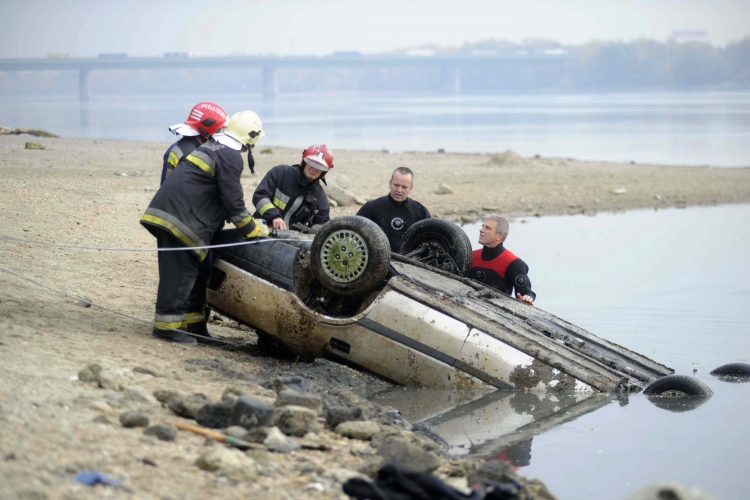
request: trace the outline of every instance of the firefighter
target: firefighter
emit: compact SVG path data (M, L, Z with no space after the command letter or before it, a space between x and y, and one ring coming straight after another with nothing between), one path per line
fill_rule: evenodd
M322 224L330 220L328 198L319 182L325 182L325 176L333 167L333 152L323 143L322 145L312 145L303 151L300 165L279 165L268 171L256 189L252 199L256 209L254 217L262 217L272 228L285 230L297 223L310 227Z
M169 147L164 156L161 184L163 184L172 171L185 155L190 154L210 137L226 126L227 114L220 106L210 102L200 102L193 107L186 121L169 127L170 132L183 137Z
M196 247L191 250L175 251L160 251L158 255L159 278L153 336L160 339L186 344L201 343L216 343L208 333L205 306L206 285L211 266L206 249L197 248L208 244L227 218L245 238L267 237L268 227L251 216L246 207L240 179L243 168L242 153L252 147L264 134L259 116L251 111L243 111L231 117L224 132L215 134L201 146L183 158L156 194L140 221L155 237L159 249L187 248ZM191 335L174 331L178 329L186 331Z

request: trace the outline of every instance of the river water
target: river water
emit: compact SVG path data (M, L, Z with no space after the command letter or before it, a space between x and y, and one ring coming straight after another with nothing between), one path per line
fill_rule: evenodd
M231 113L245 109L257 110L264 123L266 137L261 144L303 148L312 143L325 142L334 149L414 150L433 151L442 148L449 152L500 152L510 149L522 155L678 165L750 166L750 90L740 91L707 91L459 96L404 96L345 94L282 95L274 101L263 101L259 94L233 95L115 96L94 95L90 103L82 108L74 95L49 97L0 95L0 125L42 128L66 137L80 137L166 141L172 139L166 127L185 119L192 105L203 100L215 101Z
M674 480L701 489L719 499L744 499L750 497L750 478L745 474L750 460L750 434L745 421L750 409L750 383L727 383L708 374L712 369L730 362L750 363L750 250L750 205L727 206L635 211L625 213L519 219L511 223L507 247L527 262L533 287L538 296L536 305L596 334L674 368L677 374L694 375L712 388L714 396L696 408L660 409L640 393L618 401L601 398L562 401L533 395L482 394L400 389L376 395L373 399L398 408L413 422L426 421L449 442L452 452L511 461L526 475L540 477L563 499L622 499L656 480ZM476 247L479 225L464 227Z

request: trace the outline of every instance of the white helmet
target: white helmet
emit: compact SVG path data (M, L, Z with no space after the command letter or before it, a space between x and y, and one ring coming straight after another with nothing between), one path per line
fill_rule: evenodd
M229 120L223 133L215 134L214 139L221 143L238 150L244 145L251 149L259 139L265 135L262 126L261 120L255 112L249 110L236 113Z

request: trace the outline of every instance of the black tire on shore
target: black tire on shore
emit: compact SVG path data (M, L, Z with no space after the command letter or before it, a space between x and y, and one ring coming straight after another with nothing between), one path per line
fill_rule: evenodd
M448 262L439 262L437 258L432 261L424 261L423 263L437 267L447 271L456 273L463 276L470 270L472 262L472 248L470 240L460 226L448 220L436 218L430 218L415 222L404 234L401 241L401 247L398 253L406 255L417 250L423 245L435 243L451 258L455 266ZM419 256L414 257L419 260Z
M658 379L653 382L646 387L643 392L645 395L654 396L689 397L695 396L704 397L709 397L713 395L712 391L706 384L695 378L683 375L669 375Z
M311 261L313 273L322 286L335 294L361 297L375 290L382 285L389 271L391 249L387 237L377 224L363 217L351 216L343 216L331 220L322 226L316 234L311 247Z
M750 364L742 363L729 363L718 367L709 373L712 375L719 376L750 376Z

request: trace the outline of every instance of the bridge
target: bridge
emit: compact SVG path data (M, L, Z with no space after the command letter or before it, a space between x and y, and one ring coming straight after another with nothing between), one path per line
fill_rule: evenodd
M490 54L414 55L364 55L347 53L343 55L319 56L249 56L189 57L185 54L169 57L143 57L131 58L124 54L104 54L97 58L54 58L0 59L0 71L9 72L44 71L77 71L79 76L79 99L82 104L88 103L91 95L89 79L92 71L123 70L217 69L255 68L262 70L263 95L265 99L274 99L279 93L279 70L285 68L382 68L405 67L440 68L445 89L451 93L461 95L465 68L470 66L497 67L536 64L560 65L569 60L568 54L553 53L504 55Z

